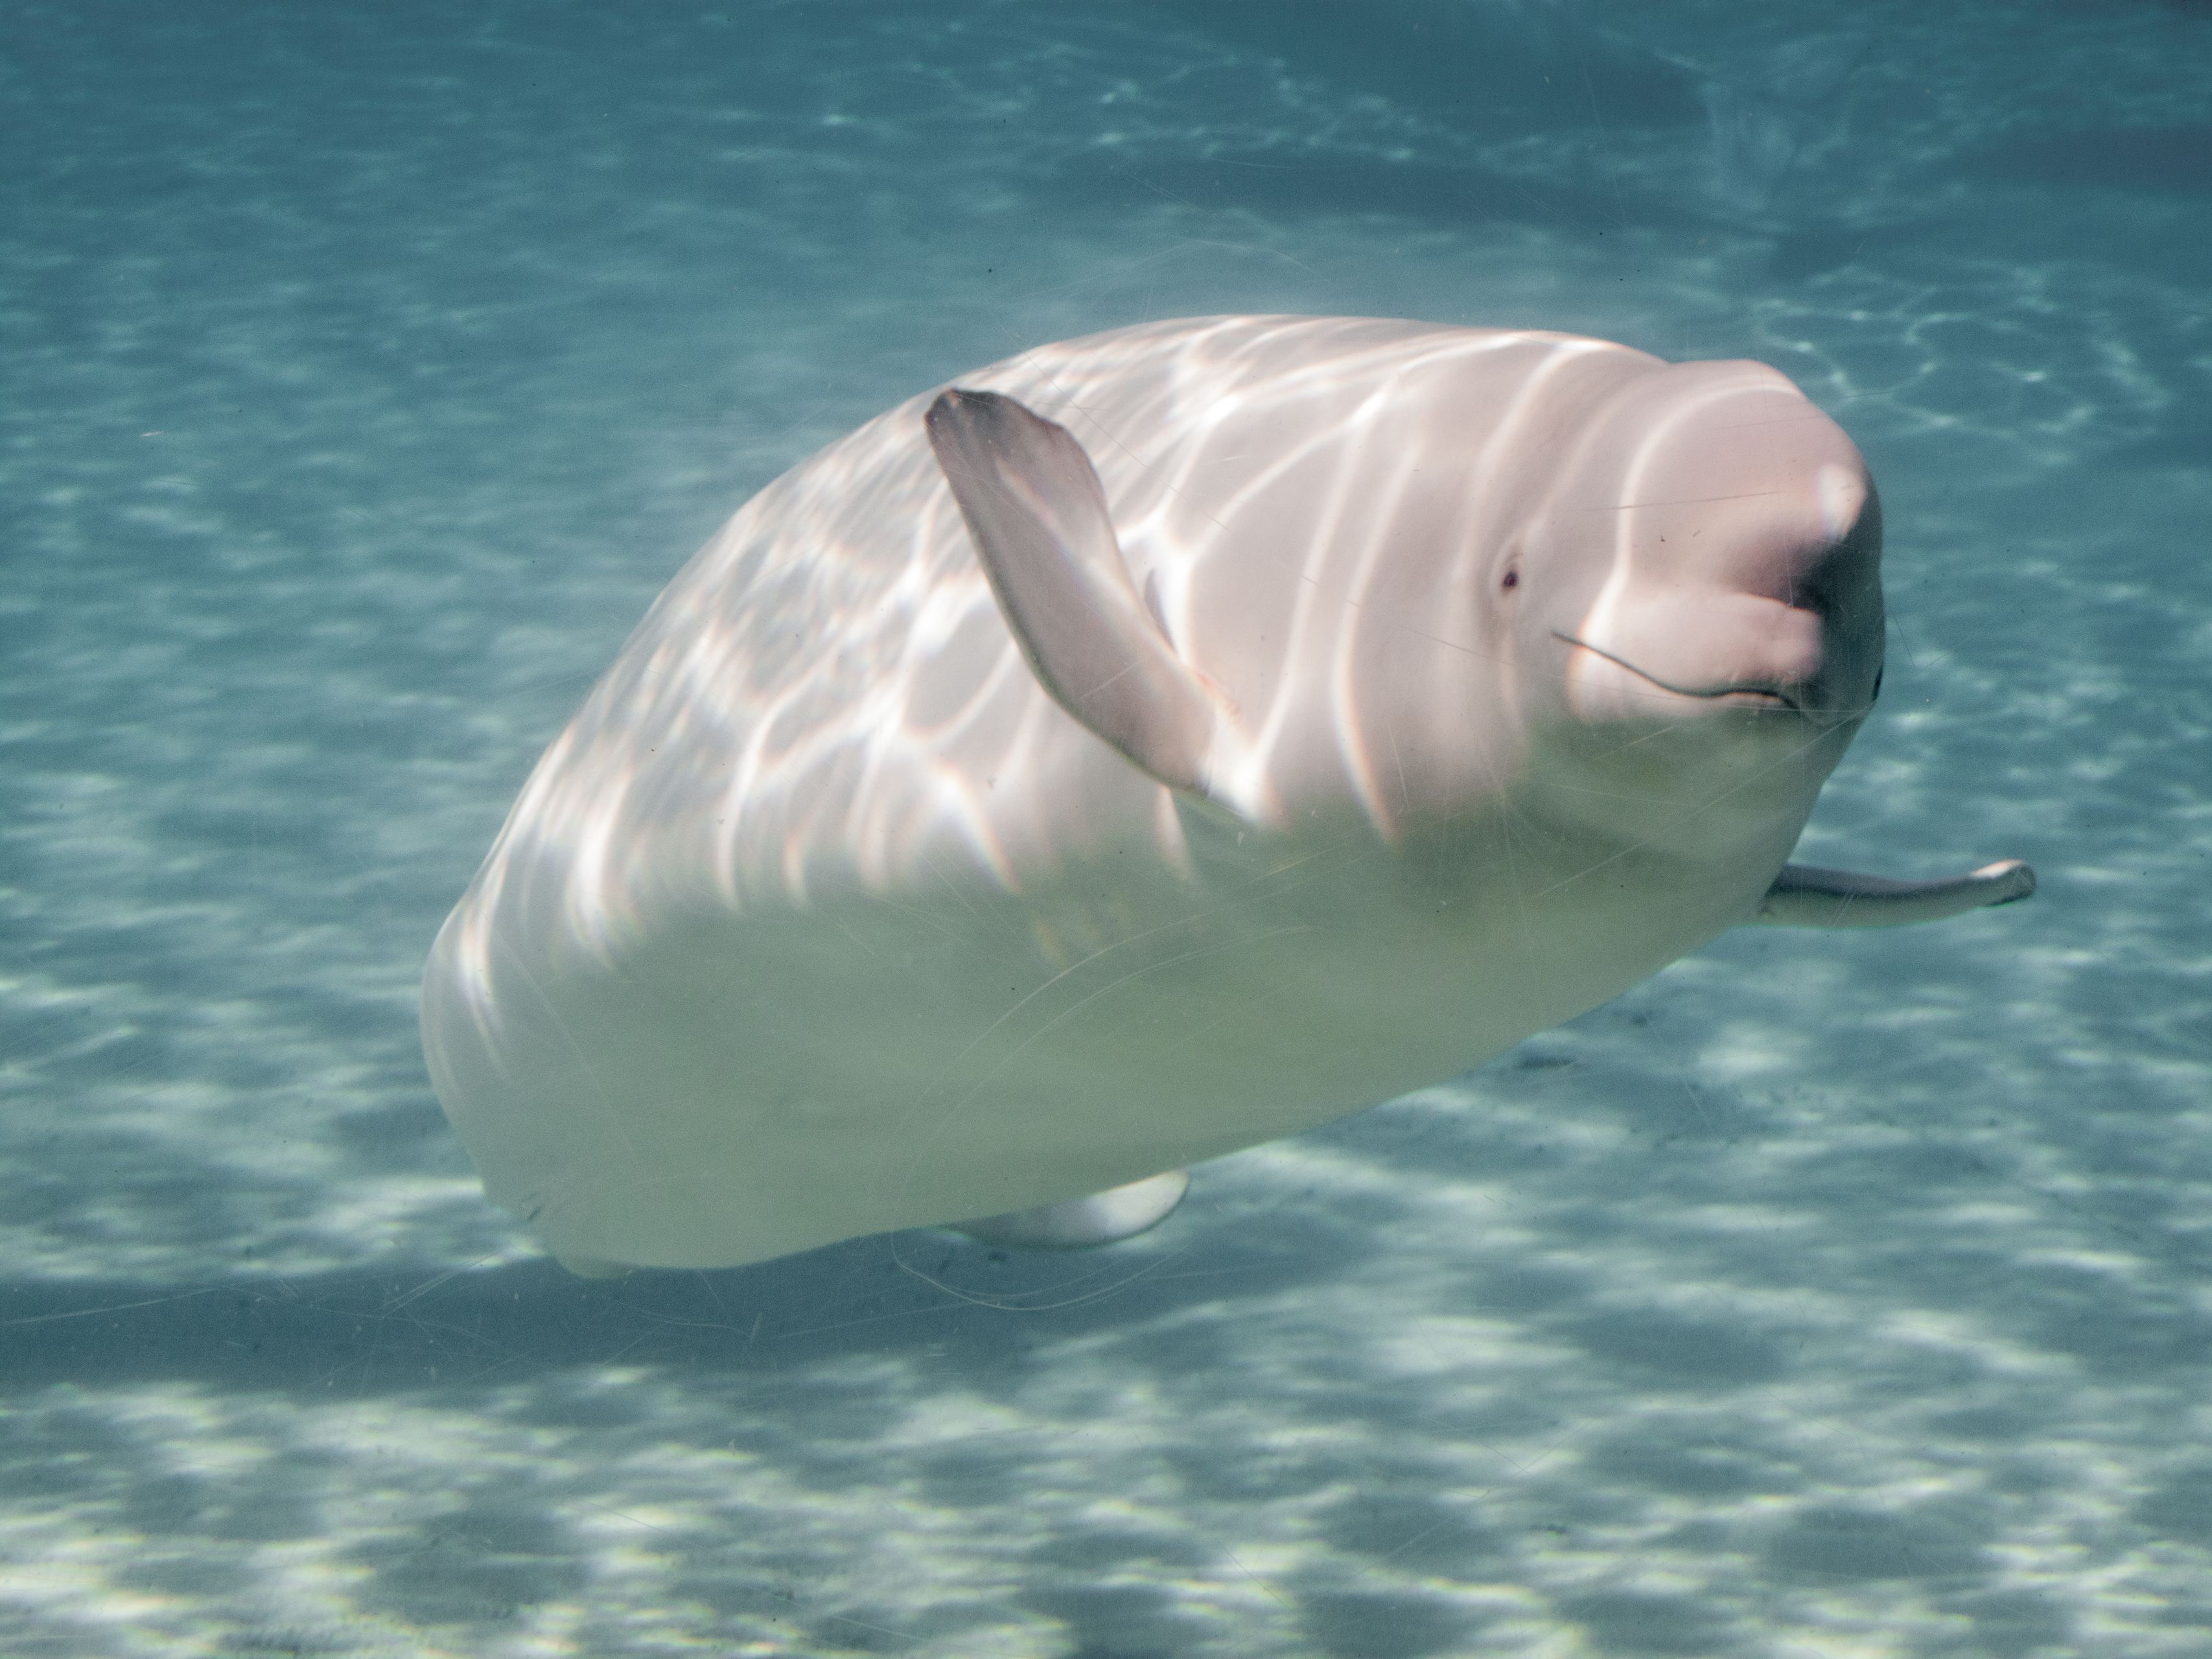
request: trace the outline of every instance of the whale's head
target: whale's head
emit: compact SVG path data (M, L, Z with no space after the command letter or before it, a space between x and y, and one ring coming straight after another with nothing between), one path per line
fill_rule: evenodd
M1593 411L1494 574L1500 602L1511 608L1515 691L1544 751L1564 757L1586 799L1576 815L1645 825L1660 799L1704 817L1703 830L1772 820L1779 804L1810 801L1871 707L1881 678L1884 635L1879 501L1864 462L1847 435L1778 372L1751 362L1662 365L1632 379Z

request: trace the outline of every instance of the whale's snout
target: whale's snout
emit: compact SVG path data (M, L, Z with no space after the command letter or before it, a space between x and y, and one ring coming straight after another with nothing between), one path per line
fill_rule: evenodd
M1668 368L1622 397L1590 443L1587 472L1551 507L1541 533L1581 558L1582 581L1560 583L1531 643L1549 655L1569 719L1613 723L1641 720L1679 722L1723 709L1848 721L1865 713L1881 665L1883 618L1880 580L1881 507L1866 465L1850 440L1784 378L1759 364L1696 364Z

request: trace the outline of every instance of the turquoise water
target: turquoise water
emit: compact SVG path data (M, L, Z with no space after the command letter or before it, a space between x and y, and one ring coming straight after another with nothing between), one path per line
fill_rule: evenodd
M757 1653L981 1656L2197 1655L2212 1648L2212 15L2196 4L1248 4L990 5L16 7L0 45L0 1652L27 1656ZM1826 790L1802 856L1913 876L2026 856L2044 881L2032 904L1894 933L1741 933L1466 1079L1198 1170L1191 1200L1154 1234L1084 1257L1000 1256L940 1233L861 1241L732 1272L572 1280L483 1199L423 1077L414 1018L421 961L532 763L658 590L728 513L781 470L902 397L1023 347L1120 324L1221 310L1363 313L1574 330L1678 357L1758 356L1791 374L1858 441L1884 490L1893 629L1884 702Z

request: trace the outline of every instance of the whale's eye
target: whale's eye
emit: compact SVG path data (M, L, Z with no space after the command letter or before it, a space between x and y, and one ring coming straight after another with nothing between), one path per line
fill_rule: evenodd
M1508 565L1501 579L1501 587L1505 590L1512 590L1518 586L1520 580L1520 574L1516 565Z

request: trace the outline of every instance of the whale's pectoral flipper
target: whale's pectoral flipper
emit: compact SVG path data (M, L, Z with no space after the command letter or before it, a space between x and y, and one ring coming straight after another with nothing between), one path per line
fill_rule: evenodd
M2006 904L2029 897L2037 889L2033 868L2019 860L1990 864L1962 876L1935 881L1905 882L1847 872L1795 865L1787 865L1765 896L1753 921L1765 925L1825 927L1889 927L1942 919L1975 908Z
M1113 1243L1141 1233L1160 1222L1180 1204L1190 1183L1187 1170L1175 1170L1085 1197L960 1223L955 1229L988 1243L1024 1249L1079 1249Z
M1172 787L1212 794L1207 764L1221 711L1217 697L1180 658L1139 592L1122 556L1097 474L1079 441L1065 428L1001 394L955 388L939 396L925 416L928 438L962 512L1000 609L1039 682L1069 714L1146 772Z
M591 1280L610 1280L623 1278L634 1270L629 1265L594 1257L556 1252L555 1258L564 1269L577 1278Z

